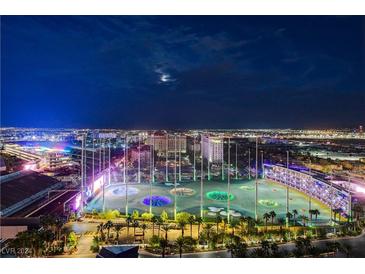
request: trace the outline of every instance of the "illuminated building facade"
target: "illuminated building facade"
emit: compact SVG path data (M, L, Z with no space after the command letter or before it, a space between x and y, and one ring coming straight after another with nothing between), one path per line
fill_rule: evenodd
M5 144L4 147L4 152L7 154L18 157L18 158L29 161L36 161L41 160L42 156L35 153L24 150L20 145L14 144Z
M169 134L161 133L155 133L155 134L147 137L147 144L149 145L153 145L154 147L154 151L157 152L158 156L166 156L166 151L167 149L169 155L171 155L175 153L175 136L176 136L176 152L186 153L187 141L186 142L187 139L185 135L167 135Z
M327 205L329 207L333 209L338 209L341 211L341 215L345 216L349 216L350 212L351 204L351 196L348 191L335 185L331 185L331 183L326 181L320 180L308 174L298 171L279 166L265 164L265 177L274 181L288 186L306 194L311 197L316 199Z
M211 163L222 163L223 159L223 138L219 137L203 135L202 137L203 157Z
M61 152L47 152L43 160L44 168L52 170L54 170L68 165L70 161L70 159L68 156Z

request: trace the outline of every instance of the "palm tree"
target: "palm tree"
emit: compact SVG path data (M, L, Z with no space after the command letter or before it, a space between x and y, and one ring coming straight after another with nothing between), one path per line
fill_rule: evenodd
M338 214L338 220L340 223L340 219L342 210L341 208L337 208L333 210L334 216L334 222L336 222L336 217Z
M162 227L162 229L165 233L165 239L167 242L168 238L168 231L170 230L170 226L168 224L164 224Z
M96 236L94 236L92 242L90 249L90 251L92 251L94 253L99 252L100 246L100 241L98 237Z
M274 219L276 216L276 215L275 211L271 211L269 212L271 219L271 223L273 227Z
M224 226L223 229L224 231L224 235L226 233L227 223L228 225L228 220L226 217L224 220L223 218L223 222Z
M98 237L103 238L103 233L104 225L105 224L101 223L97 226L97 233L99 234L100 232L100 236Z
M56 235L50 230L43 230L41 233L41 241L43 241L44 249L45 249L44 251L45 255L48 255L49 250L53 242L56 238Z
M302 220L302 221L304 228L306 225L307 220L308 222L308 217L304 215L302 215L298 217Z
M332 211L333 215L333 222L336 222L337 209L333 209Z
M119 235L120 231L122 228L123 227L122 224L118 223L117 223L115 224L114 225L114 229L116 232L116 238L118 245L119 243Z
M144 222L141 226L142 232L143 232L142 237L143 244L144 244L145 236L145 232L147 228L147 226Z
M254 230L255 226L255 221L252 217L248 216L246 219L247 223L247 232L249 233Z
M223 222L222 221L222 217L219 215L217 215L215 219L216 225L216 231L217 235L219 232L219 223Z
M160 233L161 225L163 225L163 221L161 217L159 216L157 216L157 220L158 230L158 237L160 237Z
M10 242L9 246L15 249L17 253L15 254L19 257L22 257L28 255L24 253L26 252L17 252L19 249L19 251L25 248L30 249L28 250L32 251L31 244L31 236L30 231L24 231L16 234L16 238L10 241ZM33 252L29 255L33 256Z
M286 217L288 220L288 224L290 224L291 219L293 216L294 215L290 212L288 212L286 213Z
M133 223L133 232L135 237L135 232L137 227L139 226L139 223L136 219Z
M65 222L65 220L61 218L57 217L55 221L56 233L56 239L59 240L60 240L61 234L62 229Z
M298 215L298 211L295 209L293 210L292 210L294 221L294 225L296 225L296 216Z
M182 258L182 252L185 245L185 241L184 237L181 236L177 238L176 243L178 247L179 251L180 258Z
M75 231L74 233L73 231L69 233L67 239L67 245L69 250L75 250L77 245L77 237L75 233Z
M267 223L268 221L271 217L272 216L268 213L264 213L263 217L265 221L265 229L267 232Z
M168 247L168 243L167 239L160 238L159 240L159 244L162 250L162 258L166 257L165 256L165 252L167 245Z
M283 226L285 223L285 219L283 218L278 218L277 220L278 226L279 224L280 233L281 237L283 234Z
M44 215L46 216L41 216L40 221L41 224L44 229L49 229L53 231L54 226L55 222L55 217L51 215Z
M235 229L239 224L239 223L236 219L232 219L230 223L230 227L232 228L232 236L236 235L235 234Z
M153 216L151 219L152 224L152 228L153 236L155 235L154 232L155 234L154 228L155 224L158 222L158 216Z
M131 224L133 220L131 216L129 214L126 219L127 229L127 236L129 236L129 232L130 224Z
M312 215L314 214L312 209L308 211L309 215L309 220L311 224L312 222Z
M231 243L227 246L229 251L231 252L231 257L240 258L245 258L247 255L247 244L244 242L239 242L237 243Z
M187 223L188 222L184 219L180 219L179 221L178 219L178 225L180 226L181 230L181 236L184 237L184 232L185 226Z
M201 217L197 217L195 220L196 224L197 222L198 228L198 239L200 236L200 229L202 222L203 224L203 219Z
M243 216L239 218L239 221L242 233L246 232L244 230L247 224L247 218L244 216Z
M188 219L188 221L190 225L190 237L192 237L192 231L193 225L195 222L195 217L194 215L190 215Z
M358 203L356 203L355 205L354 203L353 209L354 217L356 221L356 226L358 227L359 225L360 217L363 213L364 211L362 206Z
M204 230L206 231L208 241L210 240L210 236L211 234L213 225L209 223L205 224Z
M186 212L181 212L177 214L176 217L177 222L181 229L182 234L180 235L183 237L184 237L184 233L185 225L188 224L189 220L189 217L192 215Z
M262 253L263 257L269 257L270 255L270 249L271 245L270 244L267 240L263 240L261 243L261 249L260 249Z
M320 215L320 211L318 209L314 209L312 212L314 213L311 213L315 215L315 219L317 220L318 219L318 215Z
M138 210L134 210L132 213L132 219L135 220L139 218L139 211Z
M109 221L106 222L105 227L107 230L107 238L109 242L110 233L110 230L113 226L113 222L109 220Z

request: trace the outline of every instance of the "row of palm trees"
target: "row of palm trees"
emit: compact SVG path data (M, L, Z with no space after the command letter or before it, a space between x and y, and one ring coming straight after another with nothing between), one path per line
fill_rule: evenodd
M46 256L51 254L62 253L66 245L68 245L68 237L69 233L64 227L65 219L55 216L50 215L46 215L41 217L40 221L41 227L38 229L33 229L25 231L19 232L16 236L16 238L11 241L9 245L15 250L16 256L21 257L37 257Z
M110 233L112 228L115 231L116 235L115 239L119 244L119 238L121 230L125 227L127 227L127 237L129 237L130 231L130 227L133 227L133 235L136 235L136 230L137 228L141 228L143 232L142 236L144 241L145 232L148 228L146 224L144 223L140 224L137 220L132 220L127 218L126 223L126 225L125 225L121 223L114 223L110 220L109 220L105 223L100 223L97 227L97 232L101 240L106 240L104 241L109 242L111 240ZM106 233L105 235L105 231L106 229Z
M294 225L297 225L297 221L299 218L302 222L303 226L306 226L308 219L311 223L313 219L313 215L314 215L316 220L318 219L318 215L320 215L320 211L317 209L312 209L308 211L310 217L308 218L307 216L303 215L298 215L298 211L295 209L291 211L293 212L287 212L286 215L287 220L288 218L289 224L292 219L293 219L294 223Z
M320 215L320 211L317 209L313 209L309 210L309 219L307 216L303 215L298 215L298 211L295 209L291 211L293 212L287 212L286 215L287 220L288 218L288 222L289 224L293 218L294 225L297 225L297 220L300 219L302 223L303 227L304 225L305 227L309 220L311 224L312 223L313 217L314 214L316 220L318 219L318 215ZM273 227L274 223L274 219L275 219L277 215L275 211L271 211L263 214L263 218L265 222L265 228L267 231L267 225L269 220L271 220L271 224ZM278 224L282 226L283 222L285 221L281 218L277 220Z
M165 233L165 237L167 240L167 233L172 227L168 222L167 218L161 214L161 216L151 215L148 219L144 219L142 225L139 224L140 218L138 214L134 213L134 214L127 216L125 220L127 231L127 237L129 237L131 226L133 229L133 234L136 235L136 228L140 227L142 230L144 239L145 230L148 228L145 222L150 222L152 225L152 236L155 236L156 225L158 231L157 235L159 238L161 234L161 230ZM216 231L217 235L219 232L219 226L222 222L223 224L224 233L228 226L230 227L233 235L235 234L235 230L238 226L245 227L247 233L253 232L254 228L257 223L252 217L242 217L239 219L233 219L228 223L227 219L217 215L215 219ZM198 225L197 231L198 239L201 231L201 226L204 222L202 218L185 212L181 212L177 214L176 223L181 230L181 237L184 237L185 233L186 225L190 225L190 237L193 237L193 225ZM101 223L97 228L97 230L103 237L105 229L107 231L106 238L109 242L111 228L115 229L117 242L119 242L119 234L124 225L120 223L114 223L110 220L105 223ZM309 219L312 221L313 214L317 220L320 213L318 209L309 210L310 219L304 215L298 215L298 212L295 208L292 212L288 212L286 215L289 221L294 220L294 225L296 225L298 217L302 222L305 227ZM262 219L265 221L265 228L266 230L270 219L272 227L277 215L275 211L265 212ZM282 226L283 221L280 217L277 222Z
M235 228L240 224L246 227L248 233L253 232L252 228L254 228L257 223L253 218L243 216L238 220L233 218L229 224L227 219L217 215L215 219L216 228L217 234L219 231L219 224L223 222L224 230L225 232L228 225L232 230L232 234L234 235ZM198 225L198 237L200 234L201 226L204 222L202 218L186 212L178 212L176 222L181 230L181 236L184 237L186 225L190 225L190 237L193 237L193 225ZM147 228L146 222L150 222L152 225L152 235L155 236L155 226L158 230L157 234L160 238L161 228L167 236L167 232L171 227L167 224L168 218L163 212L160 216L150 214L150 215L144 218L142 213L142 220L145 221L141 226L144 233ZM309 219L312 223L313 216L315 216L316 221L321 212L317 209L308 210L310 218L304 215L298 215L298 211L295 209L285 215L289 219L289 224L293 220L296 226L299 218L302 222L305 227ZM105 229L107 232L106 237L108 241L110 237L110 229L114 227L117 237L116 237L119 242L119 233L124 226L120 223L113 224L113 222L109 220L105 224L103 223L98 226L97 230L102 236ZM129 236L131 226L133 229L133 234L135 234L136 230L140 225L139 224L140 219L138 212L133 212L133 214L127 216L125 220L127 231L127 236ZM263 218L266 230L270 219L271 225L274 226L274 221L277 215L275 211L271 211L263 214ZM277 222L281 225L283 224L283 220L280 217Z
M247 243L241 241L237 238L232 240L226 244L226 246L232 257L239 258L244 258L248 257L255 258L272 258L295 257L321 257L326 256L326 254L334 253L334 254L339 252L344 254L349 257L351 249L349 246L342 244L338 242L327 242L324 247L318 247L313 245L310 237L298 237L295 241L295 246L292 252L284 249L280 250L278 245L274 242L270 242L266 240L262 240L259 247L253 249L249 252Z
M262 221L256 221L251 217L246 217L234 218L229 222L218 214L213 222L206 222L201 218L185 212L181 212L177 214L176 222L172 224L168 219L167 214L163 213L159 216L145 213L140 217L138 212L126 217L124 224L120 223L115 223L108 221L104 224L98 225L98 232L106 237L109 242L111 228L113 228L116 234L116 238L119 243L120 230L126 226L128 237L132 226L134 235L136 235L136 228L141 228L143 232L143 243L146 229L148 228L147 223L150 223L152 230L152 237L162 251L162 256L165 256L166 247L176 246L181 254L187 246L191 247L194 241L209 242L219 242L228 237L236 238L235 231L240 226L240 235L248 235L257 233L256 224L262 224ZM295 209L285 215L290 222L293 221L294 225L297 225L297 220L301 220L303 226L306 226L307 222L312 220L313 218L317 219L320 214L319 209L312 209L308 211L309 217L303 215L299 215L297 210ZM276 211L270 211L263 215L266 231L269 221L273 227L275 222L280 225L280 231L286 220L280 218L276 220L277 216ZM172 229L181 228L181 236L172 243L168 240L168 232ZM197 239L193 238L193 225L197 225ZM242 246L239 244L231 248L235 248L235 252L239 253ZM190 236L186 236L186 226L189 226ZM230 234L226 233L228 226L231 230ZM219 231L221 226L223 226L223 231ZM201 233L201 226L203 229Z

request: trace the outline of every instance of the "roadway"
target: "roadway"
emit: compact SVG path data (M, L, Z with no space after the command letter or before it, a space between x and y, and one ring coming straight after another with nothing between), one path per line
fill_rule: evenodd
M330 239L313 241L312 244L317 247L325 247L326 243L336 241L349 247L350 247L350 258L365 258L365 235L364 231L361 235L354 237L350 237L339 239ZM192 253L186 253L181 256L187 258L229 258L232 256L228 250L222 250L220 251L212 251ZM282 251L286 250L287 251L292 251L296 248L294 243L287 243L279 245L279 250ZM162 256L153 254L140 250L139 255L140 258L147 258L160 257ZM179 254L172 255L166 255L166 258L174 258L179 257ZM248 249L249 252L255 248L253 247ZM338 255L341 257L341 254Z

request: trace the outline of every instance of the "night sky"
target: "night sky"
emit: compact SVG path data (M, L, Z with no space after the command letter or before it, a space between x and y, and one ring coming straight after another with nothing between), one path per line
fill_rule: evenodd
M365 123L365 17L305 16L61 16L36 16L32 17L2 16L1 21L1 126L43 127L150 128L308 128L354 127Z

